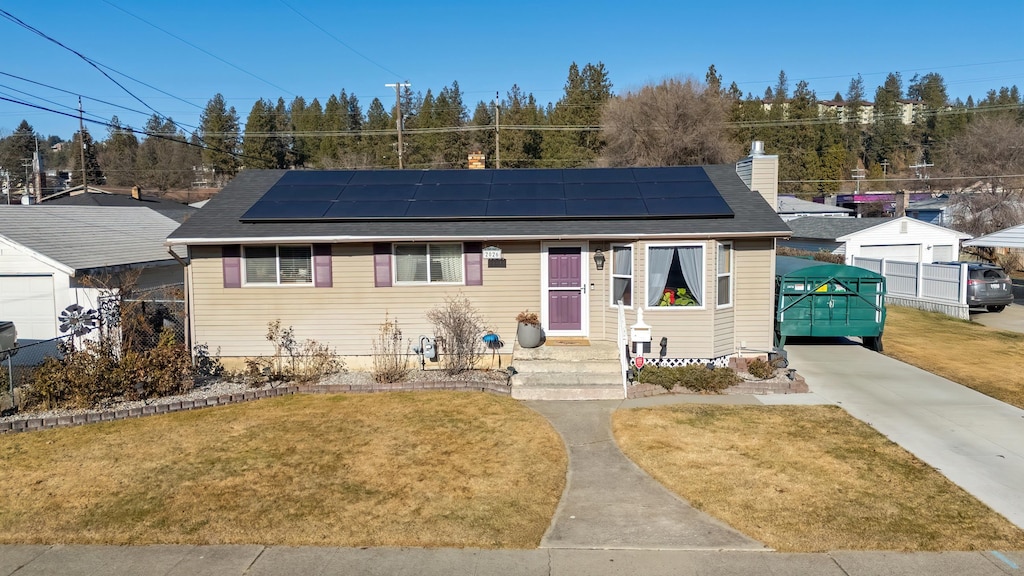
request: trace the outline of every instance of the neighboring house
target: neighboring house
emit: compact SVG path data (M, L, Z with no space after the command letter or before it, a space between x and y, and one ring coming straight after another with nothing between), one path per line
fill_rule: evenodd
M177 223L147 208L125 208L33 205L0 208L0 319L15 322L20 341L43 340L59 336L58 315L69 305L78 304L86 308L98 308L99 290L83 282L83 277L90 275L100 277L131 268L142 268L138 283L141 288L183 283L183 265L168 252L163 240L177 227Z
M778 197L778 212L783 221L787 221L807 216L834 217L848 217L855 211L852 209L803 200L797 198L793 196L782 195Z
M909 217L893 218L838 218L804 217L787 222L793 232L790 239L780 241L779 246L811 251L824 251L845 256L847 264L852 264L853 257L880 258L891 260L928 263L957 260L961 241L972 236L950 229L919 221Z
M113 193L90 185L87 191L83 191L81 185L43 198L42 203L46 205L123 207L145 207L153 210L179 223L185 222L198 208L177 202L143 195L135 188L131 194L123 194Z
M666 337L666 358L721 362L745 349L754 354L772 348L774 241L791 233L775 212L777 157L760 155L735 165L629 169L377 171L244 170L202 209L168 237L168 244L188 248L187 293L194 344L207 344L228 363L273 352L265 337L268 321L294 327L296 339L314 339L332 347L352 366L368 367L384 318L398 321L407 341L435 333L426 314L449 298L464 295L479 312L484 324L505 342L501 354L513 351L517 313L524 310L538 312L547 335L616 342L618 327L616 300L625 303L627 325L634 324L639 307L653 332L653 358ZM687 306L659 306L667 289L677 296L683 287L695 302Z
M935 197L922 200L910 201L907 208L907 216L929 223L941 226L950 226L952 222L952 213L949 196L944 194Z

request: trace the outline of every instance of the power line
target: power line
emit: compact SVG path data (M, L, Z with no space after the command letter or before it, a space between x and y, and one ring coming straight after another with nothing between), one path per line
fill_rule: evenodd
M206 50L183 38L113 3L108 0L101 0L106 4L128 15L201 52L229 66L254 78L288 94L294 95L294 93L279 86L270 81L255 74Z
M391 70L360 52L334 35L314 21L303 14L284 0L278 0L284 5L304 20L352 52L365 60L396 78L401 78L403 76Z

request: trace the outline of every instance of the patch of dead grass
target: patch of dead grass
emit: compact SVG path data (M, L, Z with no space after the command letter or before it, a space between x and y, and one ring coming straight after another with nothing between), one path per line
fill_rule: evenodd
M513 400L486 394L436 393L354 395L302 395L147 418L34 433L0 436L0 543L173 544L257 544L347 546L428 546L500 548L536 548L549 524L564 487L567 459L559 436L542 417Z
M888 307L884 338L885 354L889 356L971 388L991 397L1024 409L1024 372L1019 367L1020 358L1024 357L1024 334L1002 331L937 313L901 307Z
M837 407L675 405L648 409L618 410L613 417L613 431L622 451L656 479L700 509L714 515L744 533L780 551L813 552L836 550L895 550L904 551L1024 549L1024 533L925 464Z

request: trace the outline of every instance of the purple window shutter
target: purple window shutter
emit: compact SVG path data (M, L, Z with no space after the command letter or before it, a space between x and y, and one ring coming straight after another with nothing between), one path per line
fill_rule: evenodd
M222 246L223 288L241 288L241 246L237 245Z
M392 252L391 245L387 243L376 243L373 245L374 263L374 282L376 287L390 287L392 284L392 277L391 268Z
M465 269L465 285L470 286L476 286L483 285L483 270L482 243L475 242L464 243Z
M332 246L329 244L313 244L314 274L315 287L333 287L332 268Z

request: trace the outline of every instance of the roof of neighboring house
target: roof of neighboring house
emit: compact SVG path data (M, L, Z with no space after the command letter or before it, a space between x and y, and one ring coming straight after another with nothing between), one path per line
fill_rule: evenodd
M109 267L173 261L164 244L166 237L177 227L178 223L148 208L139 208L35 205L31 206L9 206L0 208L0 239L19 245L69 274L80 271Z
M1019 225L978 237L963 243L966 246L1000 247L1024 249L1024 225Z
M778 212L781 214L804 213L854 213L853 209L804 200L791 196L778 196Z
M908 210L927 211L942 211L949 207L949 199L948 195L942 195L924 200L909 201L908 206Z
M56 195L43 199L43 204L48 205L124 207L144 207L149 208L179 223L185 222L198 208L177 202L143 195L138 199L126 194L120 194L104 191L90 187L88 192L82 192Z
M241 221L242 216L270 190L288 171L284 170L247 170L242 172L167 239L170 244L201 244L290 241L380 241L414 239L497 239L575 237L616 237L631 238L657 236L789 236L789 229L759 193L751 191L736 174L735 165L701 166L704 175L734 214L730 217L717 217L541 218L461 218L457 217L419 218L399 217L334 221L313 220L299 221ZM452 186L461 194L465 194L466 184ZM631 170L674 170L674 168L636 169ZM418 171L425 174L438 171ZM594 169L572 169L578 171Z
M888 223L903 220L911 222L918 226L926 226L954 234L963 239L971 236L951 229L938 226L907 217L899 218L878 217L864 218L829 218L817 216L809 216L789 221L788 223L793 232L792 237L838 241L845 241L848 236Z

